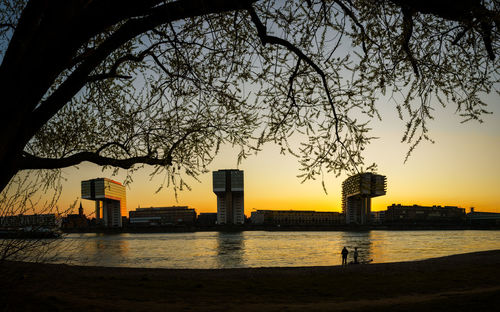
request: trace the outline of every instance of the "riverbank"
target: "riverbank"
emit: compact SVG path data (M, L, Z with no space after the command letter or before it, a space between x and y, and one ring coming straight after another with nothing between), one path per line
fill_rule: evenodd
M3 285L1 303L7 303L7 311L188 311L455 311L496 311L500 303L500 250L436 258L422 261L361 265L318 267L235 269L213 270L181 270L89 267L46 264L9 263L1 265Z

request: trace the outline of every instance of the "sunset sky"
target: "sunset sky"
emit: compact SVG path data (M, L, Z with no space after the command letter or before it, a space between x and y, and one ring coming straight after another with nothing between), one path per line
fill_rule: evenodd
M405 154L410 146L400 143L405 123L398 118L393 104L378 102L383 121L373 120L371 124L373 130L371 135L379 138L370 145L365 155L366 163L378 163L378 173L387 176L388 190L387 195L372 199L372 210L384 210L390 204L451 205L466 208L474 207L478 211L500 211L500 106L500 97L491 94L487 99L492 115L484 116L484 123L472 122L462 123L452 104L445 108L435 105L435 119L430 121L429 126L435 144L424 142L418 146L408 161L404 164ZM245 212L247 216L255 209L283 209L329 211L341 211L341 183L347 176L324 175L328 195L324 193L320 180L300 183L298 161L292 156L280 156L278 147L268 144L258 155L250 157L237 167L237 149L225 146L208 169L212 170L237 168L245 171ZM189 179L193 191L180 191L177 202L172 190L168 188L154 194L164 177L160 175L149 181L149 170L145 169L135 174L134 181L127 187L127 207L129 211L139 207L185 205L195 208L197 212L216 212L216 196L212 191L211 172L200 176L201 183ZM123 172L113 177L110 170L103 172L95 165L84 163L77 168L64 168L65 184L59 207L63 209L80 197L80 181L98 177L108 177L123 183ZM93 212L93 201L81 200L86 214Z
M491 94L484 97L492 114L483 116L484 123L473 121L461 123L463 119L455 112L456 106L452 102L444 109L435 99L431 106L436 110L431 114L436 118L428 121L430 136L436 143L422 141L405 164L404 160L410 146L401 142L406 122L398 118L395 104L381 95L377 104L382 120L373 119L369 126L373 129L368 135L378 138L369 145L364 154L367 165L375 162L378 166L377 173L387 176L387 195L372 199L372 211L385 210L390 204L459 206L468 209L473 206L478 211L500 212L500 94ZM328 194L324 192L320 179L301 183L298 159L291 155L281 155L278 147L268 143L259 154L250 157L237 166L238 149L225 145L208 168L211 172L220 169L244 169L245 192L244 197L245 213L248 217L254 209L341 211L341 184L347 177L346 172L338 177L333 174L323 176ZM133 182L127 186L127 209L131 211L138 207L165 206L180 205L195 208L197 212L216 212L216 197L212 190L212 172L198 176L201 182L191 179L187 180L192 189L179 192L177 199L170 187L155 193L165 177L161 175L150 179L151 166L134 173ZM112 170L103 171L99 166L83 162L79 166L62 169L65 180L62 195L58 203L59 211L64 211L73 203L80 202L80 184L82 180L104 177L123 182L126 174L122 169L115 177ZM340 46L335 55L353 55L359 47L353 47L349 40L344 39L346 44ZM91 215L94 209L94 201L81 200L86 214ZM339 76L344 76L344 72L338 72ZM293 138L291 144L297 145ZM351 74L346 70L345 75Z

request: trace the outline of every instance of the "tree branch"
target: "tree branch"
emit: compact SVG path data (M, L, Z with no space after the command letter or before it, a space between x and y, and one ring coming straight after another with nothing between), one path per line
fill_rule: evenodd
M90 82L104 79L113 78L131 79L133 77L128 75L123 75L117 74L118 68L124 63L128 61L135 62L142 62L147 55L151 55L155 59L155 55L151 51L158 46L162 44L167 43L166 41L160 41L153 44L149 47L137 55L127 54L117 59L113 64L110 69L108 73L106 73L89 76L88 81Z
M470 25L469 27L465 27L459 32L451 43L453 45L457 45L458 43L465 35L471 28Z
M462 23L471 23L475 18L480 21L480 28L478 31L483 39L488 56L492 60L494 60L495 56L491 40L491 34L493 26L493 22L498 26L500 23L500 17L498 13L487 8L482 1L476 0L458 0L454 1L432 0L421 1L405 0L389 0L400 7L404 10L410 8L412 11L424 14L432 14L441 18L448 20L456 21Z
M330 105L336 122L335 127L336 141L341 142L338 125L339 119L327 82L326 75L322 69L310 58L306 55L297 47L288 41L278 37L268 35L266 27L264 26L253 7L250 5L247 9L250 14L252 21L256 27L258 35L263 45L265 45L268 43L273 44L280 45L284 47L294 54L300 59L306 63L313 68L316 73L321 77L322 83L326 93L328 101Z
M402 37L402 49L406 54L407 58L410 63L417 78L419 77L419 70L415 59L410 49L409 44L413 31L413 20L412 15L413 13L411 9L407 7L402 7L403 19L403 30L401 35Z
M14 30L15 30L15 26L13 24L9 23L0 23L0 28L10 28Z
M291 105L289 106L287 111L275 127L274 132L275 134L281 126L285 121L288 116L294 107L298 108L295 98L295 94L293 85L296 77L298 76L298 72L300 67L301 60L300 57L297 61L295 68L292 74L289 79L289 87L287 95L287 98L289 98L291 102Z
M68 167L80 164L82 162L87 161L102 166L110 166L128 169L138 163L152 165L169 166L172 164L171 159L165 158L154 158L147 156L140 156L123 159L118 159L109 157L101 156L96 152L82 152L74 154L65 158L55 159L57 158L41 158L24 152L19 166L19 170L32 169L54 169Z
M103 145L95 152L80 152L64 158L45 158L35 156L27 152L23 152L22 158L20 162L19 170L30 169L54 169L67 167L77 165L82 162L87 161L102 166L110 166L128 169L137 164L143 164L165 166L171 166L173 162L173 154L178 147L182 143L192 134L211 127L212 126L196 127L188 130L177 140L173 144L162 158L151 157L151 153L148 149L148 155L131 157L123 159L119 159L100 155L101 152L107 148L114 145L119 147L123 150L130 156L130 152L124 144L117 142L110 142Z
M361 42L363 51L366 55L368 51L366 47L365 40L366 38L369 39L367 35L364 27L359 21L352 10L347 7L341 0L335 0L334 2L338 4L341 7L345 14L347 14L355 24L361 30L362 38Z
M162 24L191 17L209 14L231 11L239 9L245 9L248 5L256 0L239 1L223 0L216 0L212 1L208 4L203 0L181 0L164 4L151 9L150 14L142 18L132 19L126 22L100 45L88 58L84 60L57 89L31 113L30 127L27 127L25 135L26 139L30 138L85 85L88 81L90 73L114 51L128 41Z
M487 22L483 20L480 24L481 28L481 35L483 39L484 44L489 57L492 62L495 58L495 54L493 50L492 43L491 32L493 27L492 26L491 22Z
M129 150L124 144L117 142L110 142L101 146L96 152L98 154L105 149L111 146L117 146L121 148L124 151L130 156L130 154Z
M327 81L326 75L322 69L310 58L306 55L297 47L288 41L277 37L268 35L267 30L263 23L262 23L253 7L250 4L247 9L250 14L252 21L256 27L258 35L263 45L269 43L283 46L284 47L293 53L300 59L312 67L321 78L324 90L327 96L328 103L330 104L334 116L335 124L335 140L329 147L329 151L333 148L337 142L347 154L349 161L353 164L356 171L359 171L349 149L345 145L340 135L339 126L340 119L337 113Z
M297 105L295 99L294 90L293 85L296 77L297 77L300 66L301 61L300 57L297 61L294 71L290 77L289 80L289 89L287 95L287 96L291 101L293 106L297 107Z
M93 82L108 79L130 79L133 77L129 75L123 75L111 72L107 72L109 73L100 74L89 76L88 80L86 81L91 82Z

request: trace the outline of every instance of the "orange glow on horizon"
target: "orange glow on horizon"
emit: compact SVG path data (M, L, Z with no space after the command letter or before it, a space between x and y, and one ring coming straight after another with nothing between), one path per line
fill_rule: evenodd
M484 124L471 123L459 124L452 112L443 112L430 124L432 137L437 143L424 142L418 146L405 164L404 159L409 147L401 142L402 124L393 110L382 111L383 121L373 121L373 136L381 137L369 146L365 154L366 164L378 163L378 173L387 176L387 195L372 198L372 211L384 210L393 204L430 206L434 205L463 207L468 211L472 206L477 211L500 212L500 198L498 192L500 182L500 107L491 107L495 114L485 116ZM237 166L237 151L224 146L208 169L212 171L224 168L228 169L237 168L244 171L245 213L248 217L253 209L341 211L341 184L347 175L324 174L324 180L328 194L324 193L320 180L302 182L296 177L300 172L297 160L292 156L282 156L277 147L269 144L257 155L244 160L241 165ZM199 176L200 182L188 180L192 190L179 192L177 198L172 189L166 188L158 193L154 193L163 180L164 176L148 177L151 169L146 167L134 174L134 182L127 186L127 210L131 211L138 207L185 205L194 208L199 212L216 212L216 197L212 190L212 172ZM111 176L112 170L103 171L96 165L85 163L80 165L80 169L68 168L63 170L67 180L59 205L66 208L80 197L80 181L104 176L119 181L125 180L125 173L121 172L116 176ZM93 208L91 204L82 201L86 213L91 213Z

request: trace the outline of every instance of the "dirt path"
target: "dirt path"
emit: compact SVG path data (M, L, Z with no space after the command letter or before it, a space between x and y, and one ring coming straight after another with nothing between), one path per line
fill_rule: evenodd
M6 303L7 311L212 311L430 311L497 311L500 304L500 250L459 255L413 262L390 263L350 266L346 268L332 267L268 268L212 270L180 270L84 267L61 265L11 263L3 267L9 274L1 276L3 283L0 302Z

